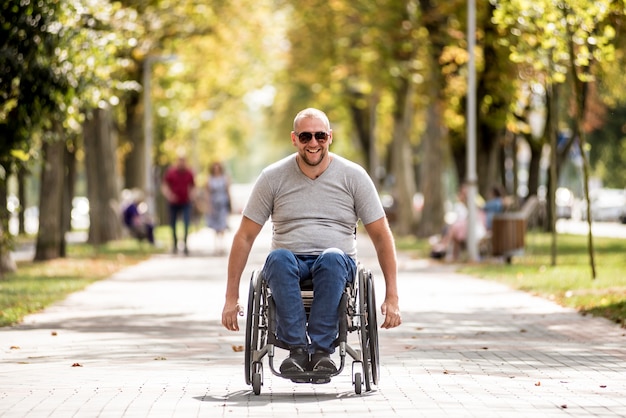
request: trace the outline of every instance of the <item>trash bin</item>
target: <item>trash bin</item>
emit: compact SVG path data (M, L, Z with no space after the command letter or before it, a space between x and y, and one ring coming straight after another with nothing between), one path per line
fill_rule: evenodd
M492 254L495 256L504 256L506 260L510 264L512 256L523 254L525 245L526 222L526 218L522 212L512 212L494 215L492 226Z

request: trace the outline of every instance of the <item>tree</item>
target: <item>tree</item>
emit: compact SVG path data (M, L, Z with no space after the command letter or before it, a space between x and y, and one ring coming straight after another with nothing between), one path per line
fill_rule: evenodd
M71 85L60 67L54 65L55 50L59 40L59 28L56 16L62 5L57 2L22 2L11 0L5 0L1 2L0 37L3 41L0 50L0 67L2 71L0 78L0 165L3 169L4 175L0 178L0 182L5 183L20 155L30 155L29 149L33 133L42 128L51 128L47 116L56 108L59 98L65 97L71 89ZM5 262L7 257L3 254L8 251L8 215L3 209L0 213L0 235L3 239L0 243L0 254ZM2 198L0 205L6 208L6 198ZM0 272L5 269L7 263L0 263Z
M246 171L252 165L247 163L250 153L257 157L258 151L250 152L251 146L246 139L263 134L259 110L248 101L251 96L271 84L280 49L276 47L283 39L276 39L276 24L271 24L274 1L268 0L259 1L241 0L228 2L168 1L142 1L128 0L123 2L124 6L137 11L136 30L129 48L120 52L127 60L126 75L138 89L127 91L121 98L120 106L113 112L119 134L119 153L124 188L142 188L151 182L158 183L161 170L171 161L177 148L184 146L192 157L190 161L196 170L203 173L202 167L217 159L229 162L231 166ZM144 121L148 110L151 109L153 147L147 149ZM150 109L144 109L147 95L150 99ZM144 77L151 83L144 84ZM145 179L148 172L152 179ZM240 123L244 119L251 123ZM199 184L204 180L200 175Z
M65 143L59 140L44 142L42 151L45 163L42 168L41 181L41 190L45 190L45 194L51 198L43 198L40 202L39 211L46 216L40 216L39 225L39 231L36 244L35 260L39 261L52 259L64 256L65 250L65 232L62 228L63 222L62 200L64 179L64 171L57 168L65 166ZM58 133L62 132L61 127L57 125Z
M46 169L42 171L42 192L40 196L40 209L42 214L45 207L52 215L59 211L61 217L51 216L51 221L40 222L40 230L37 241L35 261L65 256L65 233L68 228L73 190L73 168L75 164L75 150L77 142L69 142L67 138L75 138L81 131L86 113L93 109L106 108L118 102L117 94L124 89L123 80L112 77L124 66L116 54L127 41L122 38L123 32L115 33L118 27L131 23L119 4L69 3L56 14L56 22L60 27L58 41L55 48L53 65L71 87L65 96L57 98L56 107L49 112L49 117L57 121L55 135L50 139L61 143L51 143L47 148L45 164ZM115 154L110 148L100 147L100 162L86 165L88 173L88 194L97 197L90 204L97 217L93 217L93 224L90 228L90 242L100 244L120 236L120 227L111 227L119 224L119 216L115 207L119 197L118 187L106 187L110 184L117 186L118 174L115 170ZM97 138L85 138L85 142L93 144L100 141L111 146L111 137L106 118L100 118L104 121L95 129L82 132ZM48 158L58 158L58 147L65 147L64 157L66 164L58 164L58 160L49 161ZM60 194L51 194L50 190L57 191L56 183L60 180L69 186L60 190ZM107 171L97 171L101 167L106 167ZM93 169L100 176L94 178Z
M327 110L334 125L335 140L332 146L343 154L363 162L376 183L384 182L393 194L398 216L394 227L399 234L412 234L415 223L412 198L415 193L415 165L413 147L419 136L414 128L417 85L421 80L418 56L420 35L417 18L418 9L416 1L390 2L384 7L370 1L334 1L329 4L322 2L294 6L291 19L292 27L288 34L291 47L289 60L286 69L291 87L285 92L289 97L286 106L292 109L313 105ZM324 32L319 30L320 18L326 23ZM319 58L312 61L311 55Z
M424 206L417 236L426 237L440 233L444 224L444 204L446 191L443 184L444 173L449 164L450 146L448 131L450 125L445 123L446 97L446 72L438 66L450 41L449 26L445 24L448 17L447 8L456 6L455 2L442 6L434 1L420 2L422 25L428 33L428 43L427 66L428 70L426 93L428 100L428 109L426 113L426 128L422 142L422 156L420 167L420 189L424 195Z
M122 208L119 200L120 192L118 171L116 165L117 161L115 155L117 142L112 132L111 110L107 108L94 110L84 123L83 131L85 154L85 165L90 168L86 169L88 199L90 203L90 222L88 242L99 245L122 237L121 216Z
M114 16L120 19L120 4L84 2L26 2L4 1L2 30L8 31L1 55L5 68L2 79L2 101L0 105L0 135L5 139L0 150L0 160L9 164L19 156L34 156L33 138L40 138L44 143L44 159L42 174L43 191L40 200L41 213L50 214L50 218L40 220L36 259L40 260L64 255L64 240L62 236L69 222L69 211L72 195L74 159L64 159L75 155L75 138L79 131L86 110L116 98L112 92L120 87L112 75L119 66L116 55L117 46L127 41L111 32L109 23ZM58 183L67 178L66 188L57 188Z
M626 167L623 163L626 159L626 138L624 127L626 120L626 98L624 94L626 90L626 80L623 76L623 69L626 58L626 33L622 30L618 30L625 25L626 14L617 9L609 14L606 23L617 29L614 40L615 50L615 61L598 61L595 70L595 82L590 85L590 102L588 115L595 115L594 120L586 116L584 129L589 132L587 140L589 155L589 162L595 177L601 179L605 187L620 188L624 187L623 179L626 178ZM618 4L612 6L617 8ZM587 123L591 121L596 123Z
M569 125L574 133L562 149L569 150L576 140L581 147L583 157L585 140L582 124L586 117L587 91L588 83L594 79L593 67L596 62L609 61L614 58L614 47L612 43L616 32L609 19L614 11L620 14L620 6L608 1L593 2L589 1L531 2L520 0L508 2L495 2L494 22L514 36L506 38L512 52L511 56L514 61L531 66L547 85L546 91L554 93L560 84L570 80L573 86L572 107L573 111ZM589 224L589 250L592 278L596 277L591 226ZM552 211L551 228L553 232L553 265L556 261L556 246L555 215ZM549 106L553 115L548 121L554 125L548 131L553 136L558 134L555 124L559 115L554 115L555 108ZM590 207L588 196L588 171L585 163L585 176L584 183L588 211ZM553 207L555 188L551 187L549 201ZM555 156L559 150L553 145L552 152ZM558 172L554 166L553 177ZM553 137L551 142L555 145L556 141Z

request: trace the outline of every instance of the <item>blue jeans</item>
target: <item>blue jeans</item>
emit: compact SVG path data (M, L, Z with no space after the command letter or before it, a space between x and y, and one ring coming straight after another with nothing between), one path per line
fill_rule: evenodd
M330 353L335 351L334 342L337 336L339 319L338 308L346 284L353 281L356 271L356 262L339 249L331 248L319 255L297 255L285 249L274 250L268 255L263 270L263 275L271 290L275 303L278 338L291 348L302 347L313 353L318 350ZM312 278L314 293L307 329L306 315L300 291L300 282Z
M176 225L179 214L182 214L183 223L184 227L184 234L183 241L186 248L187 242L188 232L190 223L191 215L191 203L181 204L175 204L169 203L170 226L172 230L173 242L174 248L177 248L177 230Z

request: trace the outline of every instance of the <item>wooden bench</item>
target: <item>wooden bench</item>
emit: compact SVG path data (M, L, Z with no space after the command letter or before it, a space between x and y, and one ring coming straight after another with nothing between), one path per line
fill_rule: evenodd
M525 247L525 237L529 220L535 213L538 207L538 200L536 196L530 196L518 211L505 212L500 214L496 214L493 219L491 235L491 255L504 258L509 265L513 256L523 255Z

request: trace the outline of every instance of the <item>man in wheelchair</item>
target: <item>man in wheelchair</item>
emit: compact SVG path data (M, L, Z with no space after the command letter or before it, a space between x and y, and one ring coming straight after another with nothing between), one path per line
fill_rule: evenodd
M338 308L346 283L353 280L356 270L356 225L360 219L375 247L385 282L386 293L380 312L385 316L381 328L393 328L401 324L396 280L397 268L394 242L380 199L371 179L362 167L328 151L334 137L326 113L310 107L298 113L294 119L291 141L297 152L265 168L257 180L244 210L241 223L234 237L228 263L228 279L222 321L224 327L233 331L239 330L237 317L243 315L243 308L239 301L240 280L253 244L262 227L271 216L273 227L272 246L262 271L275 301L278 337L289 347L289 355L280 366L280 373L291 374L305 371L336 372L337 368L330 356L335 350L334 343L338 330ZM300 282L312 279L314 294L307 325L307 318L300 291Z

